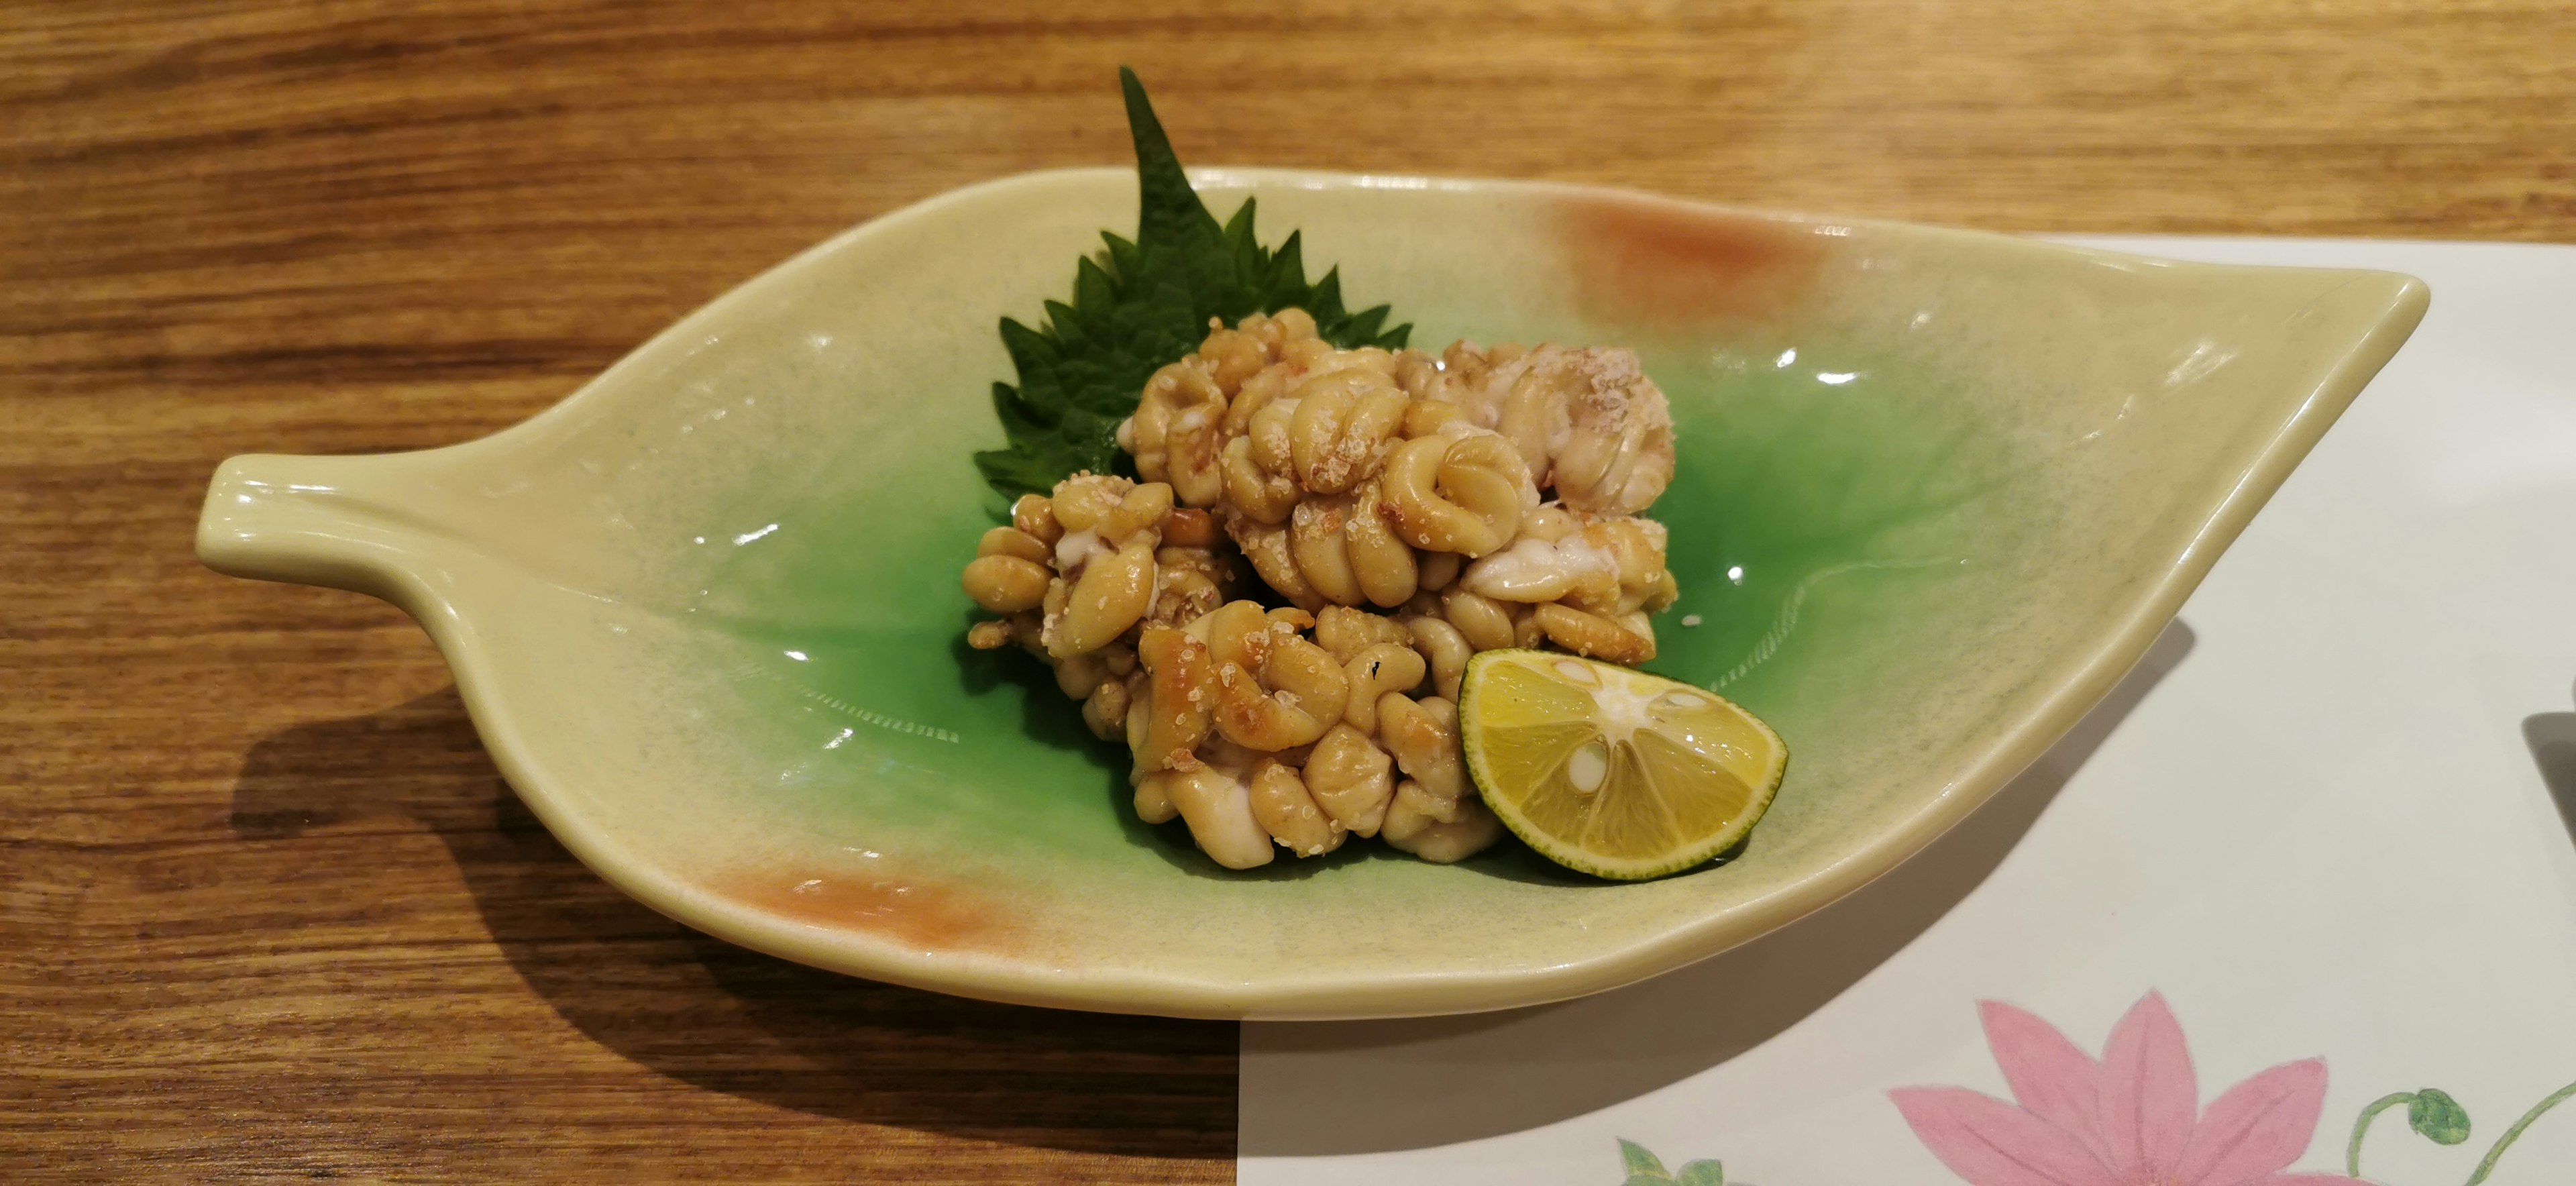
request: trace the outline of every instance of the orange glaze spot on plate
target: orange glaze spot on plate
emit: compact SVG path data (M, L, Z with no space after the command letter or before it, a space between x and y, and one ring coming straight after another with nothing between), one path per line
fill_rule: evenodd
M1016 946L1019 929L1014 918L991 898L958 884L909 874L882 861L871 861L866 868L829 871L779 870L740 874L714 888L720 895L757 910L808 925L874 935L920 951L1008 951Z
M1841 241L1805 224L1699 208L1673 201L1635 197L1590 195L1567 199L1558 209L1582 308L1600 320L1641 322L1654 330L1687 331L1717 324L1771 321L1809 291L1827 257Z

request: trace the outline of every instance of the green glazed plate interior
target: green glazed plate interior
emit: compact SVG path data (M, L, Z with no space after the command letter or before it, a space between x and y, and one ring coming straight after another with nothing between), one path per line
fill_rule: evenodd
M393 457L237 457L215 477L197 543L208 564L239 575L338 586L390 598L421 620L448 658L490 751L529 806L592 869L656 909L740 944L854 974L995 1000L1204 1017L1323 1018L1462 1012L1556 1000L1640 979L1746 941L1855 889L1932 840L2048 746L2127 670L2246 520L2411 330L2427 303L2421 282L2392 274L2171 264L1963 231L1748 214L1592 189L1249 170L1194 174L1219 216L1254 195L1272 237L1302 228L1308 260L1339 265L1354 307L1388 301L1432 350L1455 338L1634 345L1675 406L1680 473L1652 514L1669 524L1682 601L1660 620L1659 672L1717 689L1773 723L1795 755L1775 807L1733 860L1655 883L1607 885L1562 872L1514 845L1444 868L1365 844L1240 875L1200 857L1179 825L1147 828L1128 809L1124 752L1092 740L1034 660L967 650L958 570L1001 507L969 460L1001 439L985 391L1011 373L993 326L1001 314L1035 322L1102 231L1135 225L1133 175L1107 169L1030 174L953 193L856 229L761 276L667 331L546 414L483 441Z

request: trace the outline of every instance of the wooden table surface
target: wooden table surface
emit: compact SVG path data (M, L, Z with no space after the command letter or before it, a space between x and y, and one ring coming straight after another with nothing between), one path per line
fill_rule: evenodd
M1234 1171L1235 1028L997 1007L838 978L727 947L635 906L586 873L530 819L480 749L438 655L397 611L352 595L226 580L197 567L189 546L202 483L229 453L394 451L466 440L528 417L695 305L834 230L961 184L1025 169L1127 160L1112 67L1143 73L1186 160L1599 181L1731 202L2023 229L2576 240L2576 22L2561 0L2188 0L2044 5L1994 0L1289 2L792 4L62 2L0 6L0 879L0 1177L13 1181L1229 1181Z

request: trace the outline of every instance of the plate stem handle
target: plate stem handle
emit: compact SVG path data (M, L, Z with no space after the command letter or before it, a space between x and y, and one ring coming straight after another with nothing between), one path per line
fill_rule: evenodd
M246 578L339 588L391 599L404 556L416 554L421 528L391 495L401 484L388 481L401 466L397 456L299 456L254 454L231 458L220 466L211 481L195 537L199 560L219 572Z

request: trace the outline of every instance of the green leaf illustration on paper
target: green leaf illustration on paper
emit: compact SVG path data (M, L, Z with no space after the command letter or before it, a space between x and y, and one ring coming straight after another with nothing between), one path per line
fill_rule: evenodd
M2467 1141L2471 1132L2471 1121L2464 1108L2445 1092L2430 1087L2414 1094L2408 1105L2408 1122L2414 1131L2437 1144L2447 1146L2457 1145Z
M1636 1142L1622 1138L1619 1142L1623 1168L1626 1173L1622 1186L1726 1186L1722 1163L1712 1159L1694 1160L1683 1165L1678 1172L1668 1171L1656 1154Z
M1649 1150L1635 1142L1622 1138L1619 1143L1623 1167L1632 1183L1641 1177L1649 1181L1668 1182L1673 1179L1657 1156Z
M1721 1163L1709 1158L1686 1163L1674 1176L1673 1181L1679 1186L1725 1186L1725 1177Z

